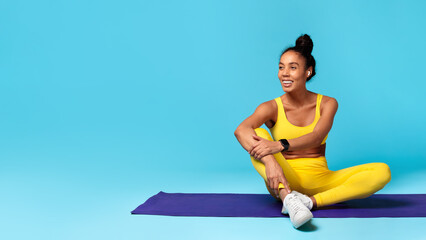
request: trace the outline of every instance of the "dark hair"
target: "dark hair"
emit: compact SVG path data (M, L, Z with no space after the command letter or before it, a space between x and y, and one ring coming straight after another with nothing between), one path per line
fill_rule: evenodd
M305 34L299 37L296 41L296 45L292 47L289 47L282 52L280 56L281 59L281 56L286 52L291 50L297 52L302 55L305 59L305 69L310 68L308 67L312 66L312 74L310 74L306 81L309 81L316 74L315 67L316 63L314 58L311 54L313 49L313 44L312 40L309 35Z

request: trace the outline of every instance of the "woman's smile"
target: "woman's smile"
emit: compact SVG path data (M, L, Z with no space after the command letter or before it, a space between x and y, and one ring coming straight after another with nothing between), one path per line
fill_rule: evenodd
M293 81L289 80L283 80L282 82L284 87L286 87L287 88L292 86Z

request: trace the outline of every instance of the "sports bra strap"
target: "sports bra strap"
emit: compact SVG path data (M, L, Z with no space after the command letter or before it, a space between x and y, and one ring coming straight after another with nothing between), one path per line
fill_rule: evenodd
M320 105L323 95L319 94L318 94L317 98L316 109L316 116L318 116L319 118L320 114Z

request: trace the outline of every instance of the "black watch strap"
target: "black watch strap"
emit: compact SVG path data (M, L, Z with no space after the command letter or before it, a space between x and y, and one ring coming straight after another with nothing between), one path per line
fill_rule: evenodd
M287 139L281 139L279 140L284 148L283 152L284 151L287 151L289 148L289 141L288 143Z

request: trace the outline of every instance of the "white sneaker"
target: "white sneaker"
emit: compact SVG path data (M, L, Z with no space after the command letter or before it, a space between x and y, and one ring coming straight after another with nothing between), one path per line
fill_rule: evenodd
M288 213L291 221L294 227L297 228L301 226L307 222L312 218L313 218L313 214L311 212L301 201L294 193L289 193L285 198L283 202L283 207L288 210Z
M313 207L313 203L311 199L306 195L298 192L294 190L290 193L294 193L308 209L311 210ZM287 214L288 212L284 205L283 204L282 212L283 214Z

